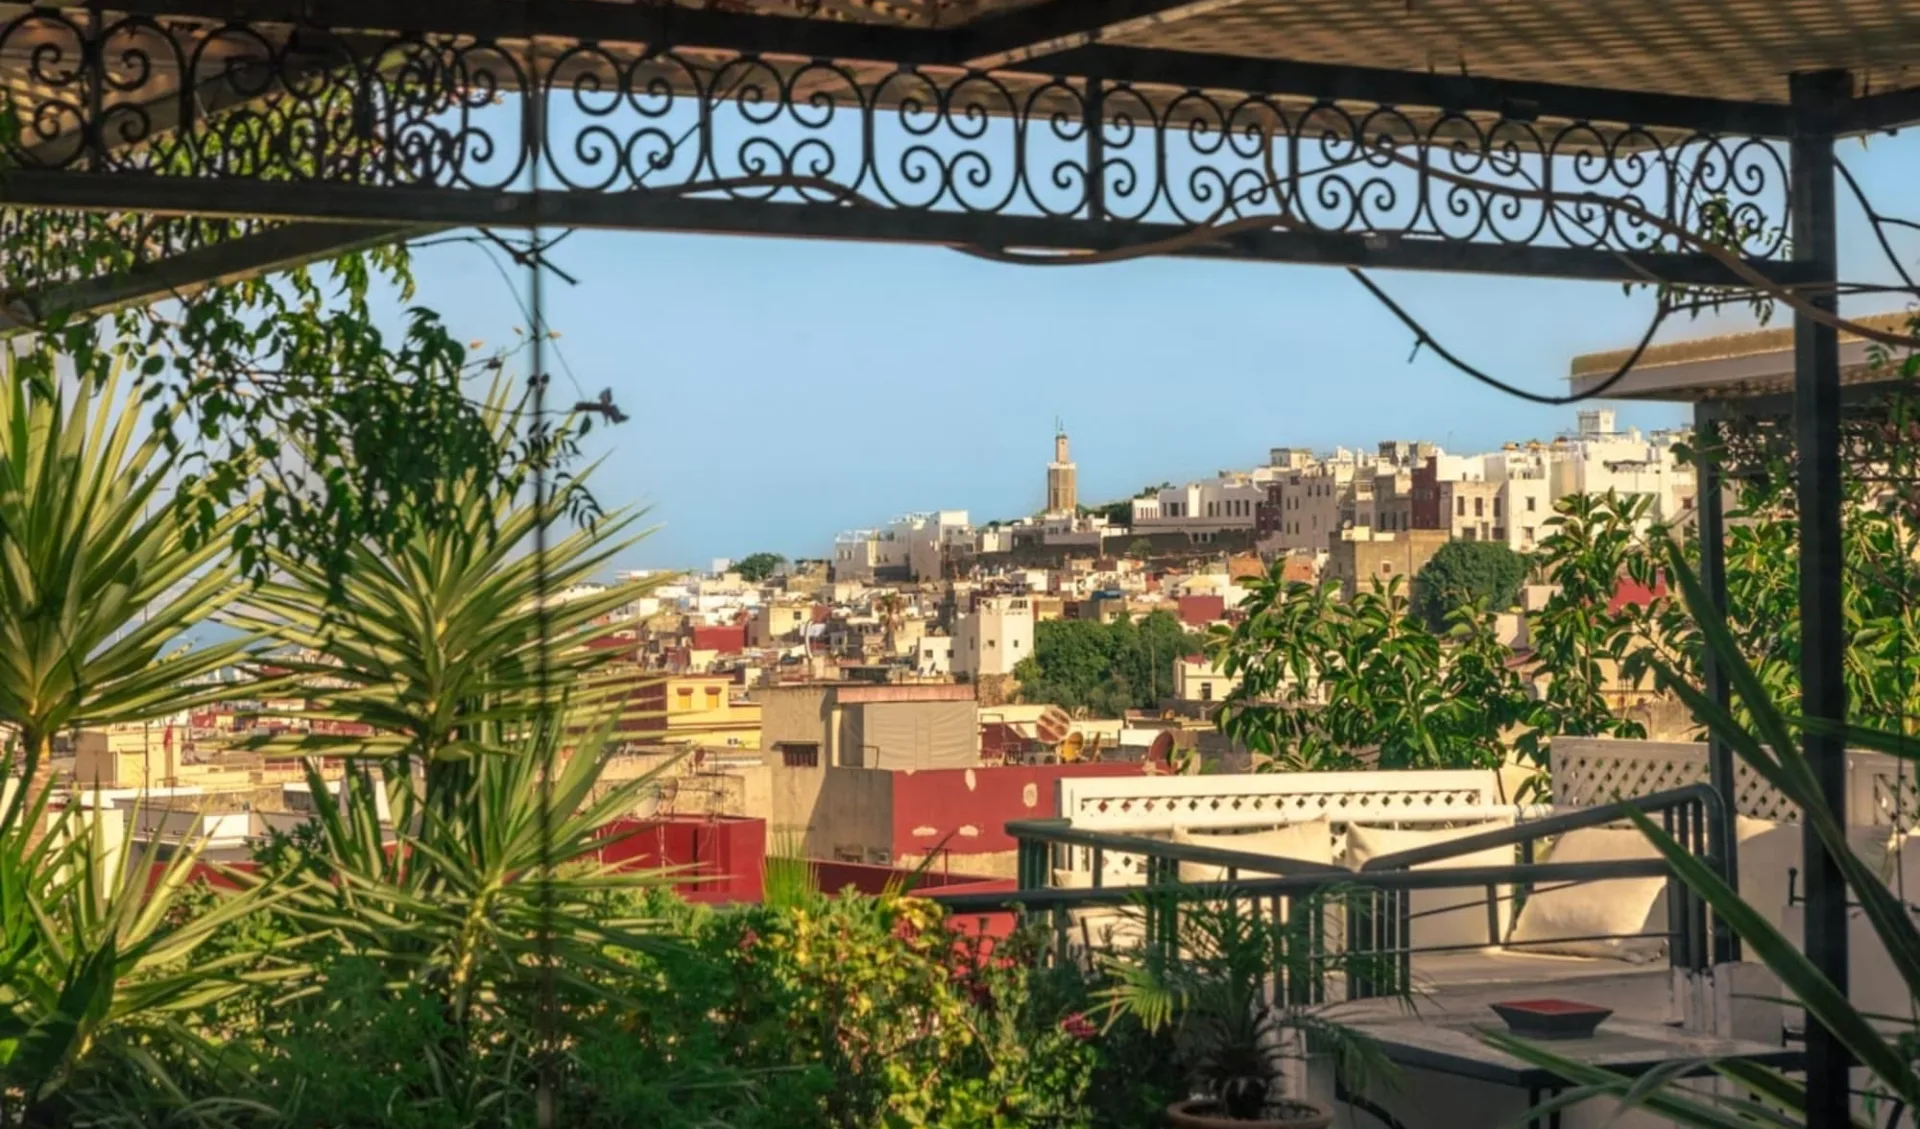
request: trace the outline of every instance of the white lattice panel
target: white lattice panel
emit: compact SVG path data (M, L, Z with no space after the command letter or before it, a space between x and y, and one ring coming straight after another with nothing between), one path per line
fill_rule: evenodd
M1430 771L1411 770L1382 772L1237 774L1233 775L1070 778L1058 781L1055 813L1082 829L1166 838L1175 827L1198 831L1262 828L1326 818L1333 823L1336 852L1349 822L1432 823L1491 818L1514 810L1502 802L1497 774L1488 770ZM1140 881L1144 867L1141 858L1104 853L1102 884L1115 885ZM1061 863L1083 874L1092 870L1091 851L1078 848L1062 853Z
M1708 777L1708 755L1705 743L1674 743L1562 737L1554 741L1552 779L1555 804L1560 807L1591 806L1706 781ZM1847 820L1852 825L1920 823L1920 784L1913 767L1885 754L1852 752L1847 755ZM1733 810L1739 815L1784 822L1799 822L1800 810L1745 762L1736 762Z
M1920 822L1920 779L1916 778L1916 765L1888 755L1875 753L1850 753L1848 760L1850 787L1848 797L1850 823L1869 822L1863 812L1873 812L1871 822L1910 829Z

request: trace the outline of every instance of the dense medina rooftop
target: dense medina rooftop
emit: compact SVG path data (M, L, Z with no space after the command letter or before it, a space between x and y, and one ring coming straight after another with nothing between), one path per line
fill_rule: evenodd
M10 744L0 811L0 1121L10 1125L407 1126L1374 1126L1910 1123L1920 1101L1908 1001L1920 998L1920 945L1906 891L1916 709L1914 320L1846 317L1863 299L1912 300L1898 229L1837 158L1837 143L1920 121L1914 19L1897 4L1698 0L1602 10L1570 0L1356 4L1331 0L731 0L724 4L128 1L0 9L0 234L11 273L0 319L0 720ZM1387 474L1313 473L1286 447L1264 469L1082 512L1066 436L1045 471L1049 514L969 533L944 510L843 540L811 582L831 612L711 623L702 581L687 614L660 607L665 576L599 583L642 528L582 457L642 407L614 394L555 392L546 304L564 229L861 239L957 250L1016 269L1171 255L1340 266L1424 350L1449 350L1372 272L1439 269L1647 287L1659 314L1746 307L1793 322L1779 337L1587 359L1573 391L1694 402L1693 433L1606 469L1664 484L1555 487L1557 459L1522 446L1465 473L1438 451L1384 450ZM415 291L408 245L472 238L508 255L529 284L521 345L490 354L464 343ZM1842 258L1841 209L1859 212L1893 269ZM1019 559L1052 549L1108 563L1112 586L1082 570ZM214 620L226 633L183 651L174 641Z

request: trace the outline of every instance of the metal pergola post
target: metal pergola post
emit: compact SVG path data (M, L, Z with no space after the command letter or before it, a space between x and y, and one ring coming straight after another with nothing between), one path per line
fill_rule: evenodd
M1726 588L1724 500L1718 442L1720 437L1719 418L1713 403L1699 400L1694 406L1696 444L1698 449L1696 510L1700 550L1700 579L1713 610L1724 617L1729 607ZM1728 881L1738 887L1737 836L1732 833L1735 804L1735 757L1732 748L1720 735L1709 732L1709 780L1729 814L1726 820L1709 820L1707 830L1709 855L1718 861ZM1723 709L1732 704L1729 677L1709 648L1703 658L1704 692ZM1715 914L1712 934L1713 962L1717 964L1740 960L1740 941L1725 920Z
M1794 421L1799 519L1802 712L1806 719L1842 722L1847 710L1843 665L1845 641L1842 614L1840 408L1840 367L1837 329L1797 312L1794 323ZM1837 113L1852 92L1849 74L1830 71L1795 75L1790 84L1795 127L1791 138L1792 254L1796 260L1813 265L1822 280L1837 280L1836 193L1834 138ZM1808 823L1803 842L1806 873L1805 952L1812 963L1845 997L1848 985L1847 890L1838 865ZM1807 1024L1807 1126L1837 1126L1850 1122L1849 1053L1836 1036L1817 1022ZM1805 733L1803 751L1833 814L1845 825L1845 743L1831 733ZM1837 314L1837 292L1829 288L1807 292L1813 306Z

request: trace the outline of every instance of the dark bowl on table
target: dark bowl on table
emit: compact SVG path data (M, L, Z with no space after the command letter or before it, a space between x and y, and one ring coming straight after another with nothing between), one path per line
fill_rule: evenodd
M1512 1034L1539 1039L1571 1039L1591 1037L1601 1022L1612 1014L1613 1010L1574 1001L1544 999L1501 1002L1488 1005L1505 1021Z

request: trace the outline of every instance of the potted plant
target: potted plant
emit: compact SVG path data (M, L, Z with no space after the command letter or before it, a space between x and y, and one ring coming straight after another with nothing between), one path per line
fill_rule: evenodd
M1330 1005L1287 1002L1280 985L1324 984L1329 962L1341 964L1366 957L1313 956L1306 932L1215 893L1200 901L1183 896L1172 944L1145 944L1127 951L1109 951L1100 958L1109 984L1100 994L1109 1022L1129 1015L1150 1032L1168 1031L1191 1088L1190 1097L1167 1107L1167 1123L1175 1129L1326 1129L1334 1116L1328 1107L1299 1094L1287 1093L1282 1079L1285 1061L1310 1053L1330 1055L1344 1085L1356 1091L1393 1071L1376 1044L1361 1032L1341 1022Z

